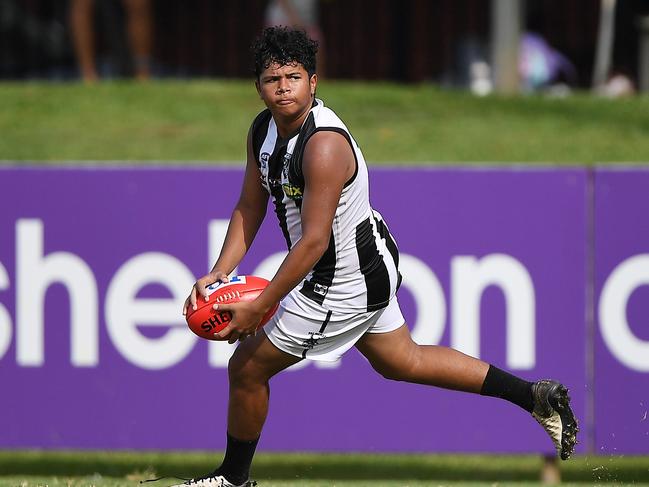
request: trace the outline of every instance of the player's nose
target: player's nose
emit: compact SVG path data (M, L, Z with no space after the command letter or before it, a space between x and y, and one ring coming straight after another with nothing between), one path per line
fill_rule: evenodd
M284 93L290 91L290 87L288 82L289 81L284 78L280 78L278 85L277 92L280 93Z

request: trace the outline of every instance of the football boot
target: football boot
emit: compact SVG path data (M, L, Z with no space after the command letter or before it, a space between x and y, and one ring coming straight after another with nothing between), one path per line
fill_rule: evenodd
M247 481L242 484L233 484L224 477L220 475L209 474L208 476L194 479L187 479L184 483L171 486L172 487L184 487L188 486L193 487L253 487L257 485L257 482L250 480Z
M570 406L570 399L567 388L556 381L544 379L536 382L532 386L532 393L534 405L532 415L548 434L552 440L558 454L562 460L566 460L573 454L577 439L578 428L577 421Z

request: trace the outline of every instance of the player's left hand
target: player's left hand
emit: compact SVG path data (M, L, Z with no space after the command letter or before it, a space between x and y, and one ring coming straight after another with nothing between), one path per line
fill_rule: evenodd
M254 336L261 321L265 313L265 310L259 310L254 301L242 302L226 304L214 304L213 309L221 311L228 311L232 313L232 318L229 324L219 332L214 334L216 338L223 340L227 340L230 344L234 343L238 340L242 341L250 336Z

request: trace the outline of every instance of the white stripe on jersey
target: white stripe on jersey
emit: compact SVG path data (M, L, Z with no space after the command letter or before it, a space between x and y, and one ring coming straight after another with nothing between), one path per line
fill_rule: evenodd
M289 249L301 238L301 207L304 184L301 168L304 149L309 138L319 130L337 131L347 139L354 153L357 165L355 175L344 187L336 211L328 250L300 284L291 293L290 301L298 305L300 300L307 308L309 299L333 311L369 311L384 308L395 294L400 282L397 247L382 218L370 205L367 166L361 151L344 124L333 111L326 107L321 100L317 100L298 133L289 140L283 140L279 137L275 123L268 111L262 112L253 123L253 146L262 177L262 184L270 194Z

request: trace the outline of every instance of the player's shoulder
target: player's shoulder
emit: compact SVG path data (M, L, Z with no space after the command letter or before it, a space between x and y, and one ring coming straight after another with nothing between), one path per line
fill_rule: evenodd
M253 134L259 130L262 126L267 125L272 117L271 111L267 108L259 113L254 119L251 125L250 130L251 134Z
M323 101L318 99L317 104L312 110L314 114L314 120L312 129L309 135L309 144L339 145L343 139L353 147L353 145L350 132L340 117L330 108L324 105Z
M345 137L341 132L331 130L317 131L309 140L304 152L304 164L314 165L324 170L340 171L341 167L345 167L350 164L355 160L353 151Z
M315 124L316 128L327 127L337 127L346 129L345 125L340 118L332 109L327 106L325 106L322 100L316 100L317 104L312 110L314 114Z
M250 127L248 135L248 140L255 154L258 154L264 139L266 136L269 124L272 117L270 110L265 109L256 116Z

